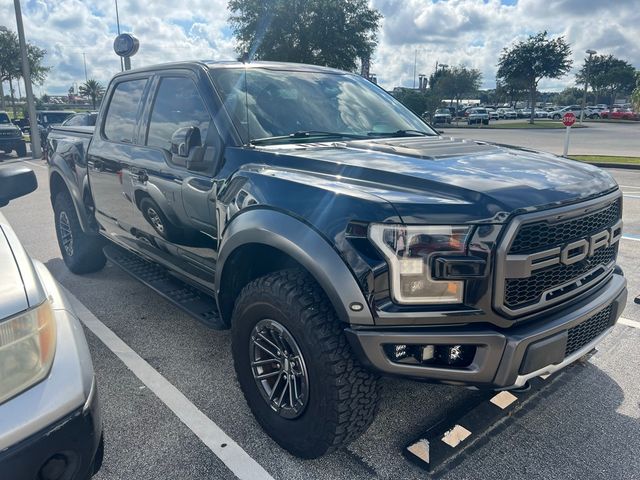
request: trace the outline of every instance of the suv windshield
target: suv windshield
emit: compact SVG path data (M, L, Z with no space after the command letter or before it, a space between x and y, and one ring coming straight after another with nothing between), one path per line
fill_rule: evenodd
M312 138L361 138L391 136L408 136L417 134L436 135L425 123L385 92L365 79L356 75L312 71L289 71L255 68L212 69L211 76L233 121L245 144L259 138L262 144L270 140L299 142Z
M0 113L0 124L10 124L11 122L9 117L8 114L4 113Z

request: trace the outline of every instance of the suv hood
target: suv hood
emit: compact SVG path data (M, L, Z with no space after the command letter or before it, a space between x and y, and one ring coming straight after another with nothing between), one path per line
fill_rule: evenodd
M17 314L41 303L46 297L45 293L30 258L24 249L3 215L0 212L0 321Z
M304 170L313 175L319 173L336 175L341 183L349 183L375 194L391 203L405 223L435 223L503 222L510 215L573 203L601 195L616 189L618 185L609 174L594 166L531 150L477 141L434 136L355 141L342 143L296 144L263 147L259 150L276 153L272 162ZM285 162L286 157L294 156L296 161Z

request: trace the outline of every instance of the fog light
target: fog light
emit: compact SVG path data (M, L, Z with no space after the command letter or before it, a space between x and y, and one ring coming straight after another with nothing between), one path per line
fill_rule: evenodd
M433 359L435 355L435 347L432 345L426 345L422 347L421 348L421 354L420 356L422 361L425 362Z
M407 357L408 355L407 349L407 345L405 344L395 344L397 345L392 345L391 356L393 361L398 361Z
M472 345L440 345L436 347L435 355L434 355L438 362L441 363L452 366L461 367L470 365L476 352L476 346Z

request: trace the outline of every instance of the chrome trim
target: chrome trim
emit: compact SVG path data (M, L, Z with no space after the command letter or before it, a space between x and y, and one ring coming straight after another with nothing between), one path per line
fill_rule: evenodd
M573 291L549 301L540 301L535 304L514 310L510 309L504 304L505 286L507 275L507 255L519 230L523 225L545 220L551 223L563 222L573 218L593 213L608 206L615 201L619 201L622 196L622 191L618 190L602 197L578 204L516 216L507 226L496 251L493 304L495 309L506 314L511 318L520 317L548 306L555 305L587 289L587 287ZM611 274L612 268L605 271L602 275L588 284L594 286L599 283ZM555 286L552 290L556 289L561 286ZM571 282L581 279L577 278Z
M611 326L591 342L579 350L566 357L561 363L548 365L540 369L525 375L518 375L514 384L506 389L518 388L524 386L528 380L542 375L555 373L557 371L562 369L581 358L592 350L613 330L613 326Z
M90 390L82 410L83 415L84 414L92 407L97 391L97 386L95 377L93 377L91 385Z

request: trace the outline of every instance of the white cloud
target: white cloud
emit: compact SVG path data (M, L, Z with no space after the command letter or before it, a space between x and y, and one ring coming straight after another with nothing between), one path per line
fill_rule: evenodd
M640 33L640 0L619 0L612 2L597 0L519 0L514 6L512 1L488 0L369 0L384 16L379 47L373 60L372 70L387 89L397 85L411 86L413 82L414 55L417 49L417 73L432 74L436 61L452 65L461 63L479 69L483 74L483 88L494 87L497 60L503 48L537 31L547 29L551 35L564 35L572 45L575 66L582 64L585 49L590 48L625 59L640 68L640 47L637 41ZM46 61L53 69L43 88L37 87L36 92L65 93L72 82L84 82L83 51L86 55L88 75L105 83L120 69L120 63L111 46L116 33L114 3L110 0L32 0L22 2L27 39L49 51ZM119 0L120 18L124 30L133 32L141 41L140 52L132 59L133 67L184 59L233 59L236 55L227 20L226 0L153 0ZM1 2L0 17L8 28L15 29L13 2ZM574 73L561 79L544 81L540 88L557 90L573 83Z

